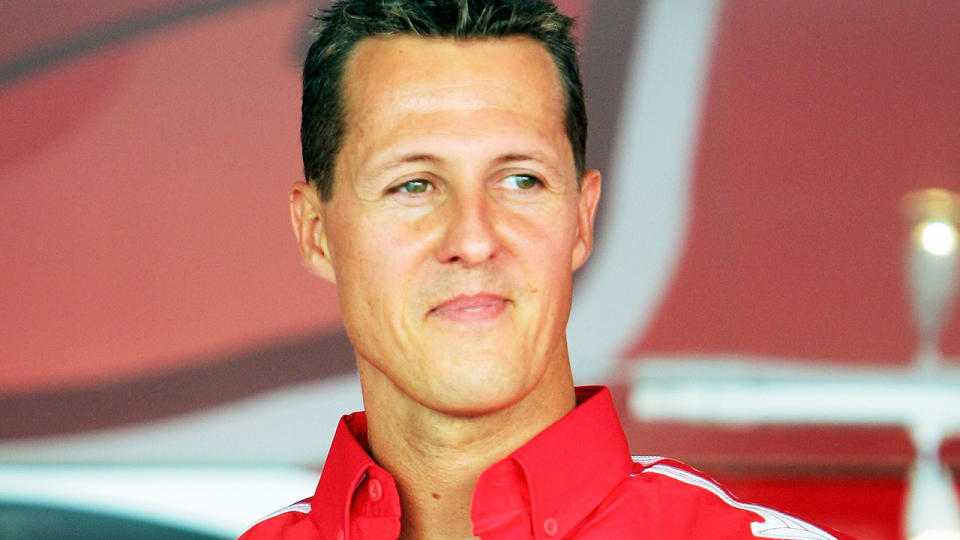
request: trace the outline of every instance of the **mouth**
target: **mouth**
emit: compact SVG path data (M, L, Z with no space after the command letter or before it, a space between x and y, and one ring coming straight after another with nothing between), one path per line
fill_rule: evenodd
M430 310L429 315L439 317L454 322L475 322L491 320L500 316L510 302L507 298L495 294L485 293L467 295L458 295L443 302Z

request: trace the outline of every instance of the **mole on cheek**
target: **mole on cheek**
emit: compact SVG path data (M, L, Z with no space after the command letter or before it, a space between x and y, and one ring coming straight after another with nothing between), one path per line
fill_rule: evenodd
M440 497L441 496L437 493L432 493L432 497L435 499L439 499Z

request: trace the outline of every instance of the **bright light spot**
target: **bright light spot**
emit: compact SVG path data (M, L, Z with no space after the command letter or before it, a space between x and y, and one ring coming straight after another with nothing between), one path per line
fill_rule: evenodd
M942 530L932 530L926 531L912 537L911 540L960 540L960 531L952 530Z
M923 249L932 254L940 256L948 255L956 249L958 240L958 234L955 227L947 223L936 221L923 223L920 235L921 242Z

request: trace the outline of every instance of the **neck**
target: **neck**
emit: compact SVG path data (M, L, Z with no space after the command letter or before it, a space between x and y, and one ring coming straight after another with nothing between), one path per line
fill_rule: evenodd
M512 405L480 414L464 415L449 414L432 410L399 391L380 371L361 358L358 363L362 383L368 426L368 439L371 454L378 463L392 474L397 484L402 507L401 538L405 540L473 538L470 514L474 488L481 473L492 464L504 458L575 407L575 397L568 362L555 362L533 390Z

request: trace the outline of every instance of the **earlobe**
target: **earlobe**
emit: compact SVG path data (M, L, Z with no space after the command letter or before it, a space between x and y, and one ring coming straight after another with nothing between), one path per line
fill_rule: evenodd
M591 252L593 241L594 219L601 191L601 176L598 170L591 170L583 175L581 182L577 213L578 220L577 235L572 255L572 261L571 270L574 271L584 264Z
M327 242L321 209L321 204L316 188L302 181L294 184L290 191L290 211L292 224L295 236L304 266L313 273L331 282L336 282Z

